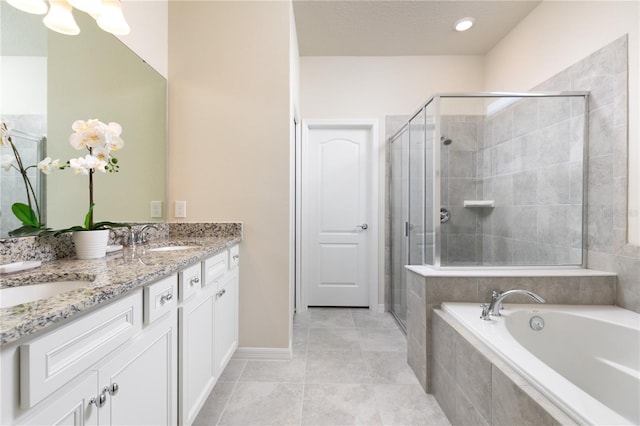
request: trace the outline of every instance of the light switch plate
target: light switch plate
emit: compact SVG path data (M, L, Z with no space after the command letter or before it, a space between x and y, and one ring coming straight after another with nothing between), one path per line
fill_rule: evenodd
M150 204L150 217L153 218L162 218L162 201L151 201Z
M186 201L175 201L175 209L174 214L176 218L185 218L187 217L187 213L186 211L187 207L186 205Z

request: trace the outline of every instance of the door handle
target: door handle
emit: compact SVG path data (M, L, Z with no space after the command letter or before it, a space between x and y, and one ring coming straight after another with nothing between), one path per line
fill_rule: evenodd
M368 229L368 225L365 223L366 224L358 225L356 226L360 228L363 230L364 230Z

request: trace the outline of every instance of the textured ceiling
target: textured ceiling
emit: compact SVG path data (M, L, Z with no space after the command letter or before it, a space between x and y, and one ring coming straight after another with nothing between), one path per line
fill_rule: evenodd
M454 0L442 1L420 0L409 1L393 0L389 1L349 0L294 0L293 4L300 54L304 56L386 56L409 55L484 55L541 2L520 0L512 1L458 1ZM456 20L468 16L475 17L475 25L471 30L461 33L452 30Z

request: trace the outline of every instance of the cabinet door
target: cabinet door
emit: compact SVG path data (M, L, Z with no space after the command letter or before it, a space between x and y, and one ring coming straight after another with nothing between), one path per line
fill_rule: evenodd
M215 321L215 349L216 373L219 375L225 367L235 351L238 345L238 282L239 282L237 269L228 272L225 278L224 285L220 287L216 294Z
M92 404L88 401L97 396L98 384L98 376L97 372L93 371L88 373L84 379L74 385L71 385L53 399L44 401L25 417L20 419L15 423L18 425L28 425L32 426L51 425L98 426L98 409L95 404Z
M210 287L203 290L198 296L191 299L179 308L179 324L180 332L179 355L179 370L180 374L179 387L179 423L183 425L191 425L214 385L217 378L214 359L214 323L215 301L215 288Z
M176 423L177 416L176 403L177 364L176 355L177 351L176 322L175 312L171 312L159 320L148 326L109 362L99 369L100 389L108 388L107 404L99 410L99 421L101 425L172 425Z

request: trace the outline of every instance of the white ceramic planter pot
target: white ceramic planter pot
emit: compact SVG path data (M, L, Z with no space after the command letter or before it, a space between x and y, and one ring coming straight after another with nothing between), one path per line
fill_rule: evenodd
M91 259L102 258L106 256L106 250L110 231L108 228L103 230L79 231L74 231L72 237L75 247L76 254L78 259Z

